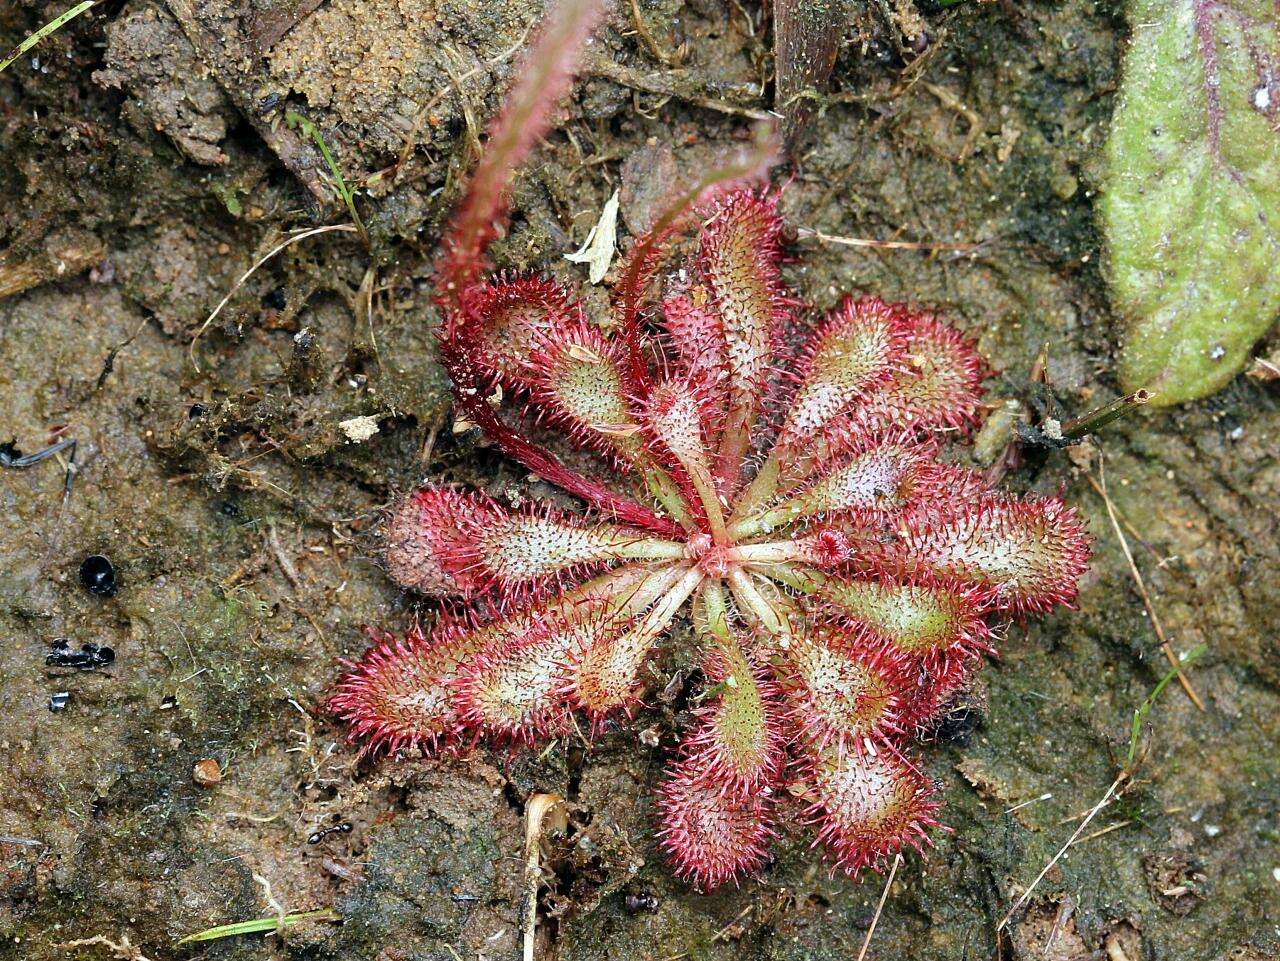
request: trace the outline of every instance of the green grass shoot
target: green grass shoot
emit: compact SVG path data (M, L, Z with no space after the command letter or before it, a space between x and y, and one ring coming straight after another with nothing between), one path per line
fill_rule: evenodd
M1136 759L1141 733L1142 724L1153 707L1163 690L1182 668L1189 665L1207 650L1207 645L1200 644L1179 658L1179 667L1171 668L1160 680L1144 701L1134 712L1130 735L1126 769L1132 771Z
M333 154L318 128L307 118L291 110L286 112L285 121L288 126L299 129L304 135L311 138L319 150L333 178L337 190L348 210L363 239L368 243L367 231L357 211L354 200L354 193L345 180Z
M88 10L96 4L97 0L85 0L65 12L36 31L16 46L0 63L0 72L2 72L29 50L33 48L48 36L54 33L67 23Z
M307 920L340 921L341 917L331 907L312 911L289 914L279 917L263 918L217 926L187 936L178 941L175 946L191 943L208 941L247 934L275 932L280 929Z

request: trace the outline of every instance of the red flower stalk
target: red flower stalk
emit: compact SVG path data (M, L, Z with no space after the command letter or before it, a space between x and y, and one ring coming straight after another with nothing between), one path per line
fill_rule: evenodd
M704 891L761 868L776 830L776 807L797 798L836 865L852 874L926 842L936 807L930 783L910 756L910 741L992 649L991 620L1037 614L1073 600L1089 551L1079 516L1056 498L1014 496L990 490L977 474L937 462L940 438L961 439L975 423L986 369L970 341L933 314L873 299L847 300L814 327L798 365L788 363L779 343L801 307L781 283L777 194L763 188L723 184L748 170L746 163L713 174L636 242L616 294L617 322L603 324L558 283L537 277L484 277L484 253L502 209L502 187L547 122L549 100L566 88L571 57L595 5L571 4L557 13L503 117L445 244L439 274L440 346L461 407L507 455L586 502L583 513L506 507L478 494L428 486L404 499L388 525L387 569L396 582L432 597L467 601L469 613L448 615L427 633L382 638L340 683L330 705L373 751L458 749L477 740L524 743L573 730L572 711L583 712L593 733L640 708L672 623L689 609L704 684L692 720L659 791L660 839L676 871ZM692 204L700 216L698 250L659 311L643 308L665 244L688 220ZM604 457L598 478L572 470L518 429L522 412ZM498 385L521 409L504 413L490 396Z

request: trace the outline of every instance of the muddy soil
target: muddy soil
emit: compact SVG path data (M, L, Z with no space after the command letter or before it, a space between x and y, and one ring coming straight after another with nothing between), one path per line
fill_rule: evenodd
M346 959L409 961L518 957L523 807L532 792L554 790L573 804L567 834L551 840L538 934L540 958L835 959L858 954L884 881L832 879L795 832L760 880L705 898L670 880L655 849L648 795L672 741L669 715L642 713L656 748L623 733L515 759L482 753L461 762L362 762L320 705L341 664L365 648L362 624L398 629L431 612L393 588L379 567L377 532L385 505L426 476L525 497L548 493L452 420L445 382L434 360L429 283L433 245L539 5L529 0L106 0L0 76L0 436L28 453L61 436L77 440L75 484L63 499L63 461L0 474L0 959ZM1089 517L1098 551L1077 608L1010 631L963 721L926 754L952 826L926 860L909 857L891 886L870 958L1258 961L1280 954L1280 531L1280 392L1244 377L1206 403L1122 421L1085 452L1025 452L1006 477L1015 488L1061 491ZM994 397L1029 401L1034 358L1048 343L1048 378L1063 409L1077 413L1113 396L1114 330L1100 273L1092 190L1126 30L1115 2L967 3L948 11L904 1L861 6L783 205L793 223L834 235L976 244L967 250L864 249L801 238L787 280L819 308L847 290L936 305L976 336L998 372ZM745 137L751 114L768 108L768 29L757 2L646 0L618 5L557 128L514 190L514 226L495 253L502 267L539 266L580 281L561 255L574 249L620 183L627 227L639 229L652 172L690 169ZM1127 749L1132 715L1167 667L1116 532L1120 527L1173 647L1209 646L1189 672L1206 711L1171 684L1150 714L1138 776L1093 822L1002 932L998 923L1110 784ZM332 230L295 242L237 287L238 277L298 229L350 222L314 140L297 116L315 125L351 185L369 236ZM214 925L327 907L343 919L178 947L179 938ZM0 50L62 11L62 1L0 3ZM46 664L55 640L112 647L115 661L93 672ZM117 574L114 597L88 593L78 571L91 554L108 556Z

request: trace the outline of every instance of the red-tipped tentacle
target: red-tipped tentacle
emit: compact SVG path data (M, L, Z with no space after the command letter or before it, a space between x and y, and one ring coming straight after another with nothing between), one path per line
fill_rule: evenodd
M685 564L658 569L627 597L619 612L631 617L624 630L613 631L571 655L569 678L561 694L575 706L586 712L596 727L608 716L619 710L629 712L639 706L642 683L640 672L657 640L702 579L701 572Z
M909 847L920 849L929 842L928 830L937 824L934 817L938 804L931 781L907 760L885 750L873 755L838 750L830 745L801 757L801 780L792 790L811 801L807 813L817 832L817 842L825 846L836 867L855 877L864 867L882 872L894 855Z
M651 381L642 346L641 325L641 305L658 267L663 249L674 235L685 226L692 212L715 196L732 192L735 186L763 178L776 155L776 137L773 128L761 127L751 147L741 155L727 159L723 164L708 171L691 187L682 193L656 218L648 231L637 240L626 260L618 290L620 336L629 356L630 384L634 395L640 399L646 398Z
M1030 497L1022 499L1002 494L990 494L976 501L940 504L909 513L897 530L895 540L884 545L880 562L909 574L918 571L952 577L987 592L993 608L1018 614L1045 613L1060 604L1071 604L1077 593L1079 579L1087 567L1091 544L1083 519L1058 497Z
M833 743L839 750L866 751L891 750L909 729L908 712L912 698L915 669L909 658L865 632L839 625L803 622L779 657L778 673L795 737L819 749Z
M543 594L555 586L577 581L594 568L623 561L671 562L686 556L682 541L660 539L640 530L588 519L559 510L535 507L509 510L482 493L427 487L412 493L393 514L388 533L387 566L396 582L436 596L457 595L465 597L492 591L504 604Z
M715 789L707 754L687 755L670 768L666 778L658 789L658 808L661 844L677 876L687 879L699 891L705 893L760 869L767 856L769 843L776 835L773 826L773 797L770 789L753 792Z
M904 310L906 344L902 367L892 379L868 395L850 418L860 432L872 432L896 426L922 431L942 428L967 431L975 425L985 379L990 376L989 368L978 353L973 341L932 311Z
M751 445L778 340L778 330L788 315L790 301L779 276L781 222L776 211L777 195L769 192L740 190L712 206L701 236L697 270L709 293L725 342L723 350L727 375L727 414L715 471L727 496L735 493Z
M632 500L616 494L603 485L567 468L550 452L534 444L522 434L502 422L481 394L474 367L467 358L467 353L456 340L445 340L439 342L441 361L454 383L456 399L470 419L505 453L542 478L587 501L620 521L668 536L679 536L682 530L679 524Z
M814 465L815 471L794 494L777 504L760 506L755 512L731 525L731 533L738 539L745 539L781 530L794 523L828 520L853 512L884 514L900 510L935 490L937 445L919 440L912 435L898 432L887 435L868 436L838 457Z
M349 725L349 738L363 740L365 753L395 753L405 748L429 751L455 743L463 726L457 714L451 683L460 667L485 642L484 632L466 619L443 618L426 634L415 627L401 639L386 633L371 632L372 645L358 662L346 662L350 670L341 678L327 701L327 709Z

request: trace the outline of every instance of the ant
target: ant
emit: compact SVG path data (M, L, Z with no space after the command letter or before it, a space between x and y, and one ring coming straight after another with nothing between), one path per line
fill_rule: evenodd
M83 644L79 651L72 651L66 638L59 638L54 641L52 649L45 657L46 665L68 668L84 671L95 671L105 668L114 662L115 656L113 648L90 643Z
M317 844L330 834L339 833L348 833L352 831L352 824L345 821L330 827L323 827L311 833L308 837L308 844Z

